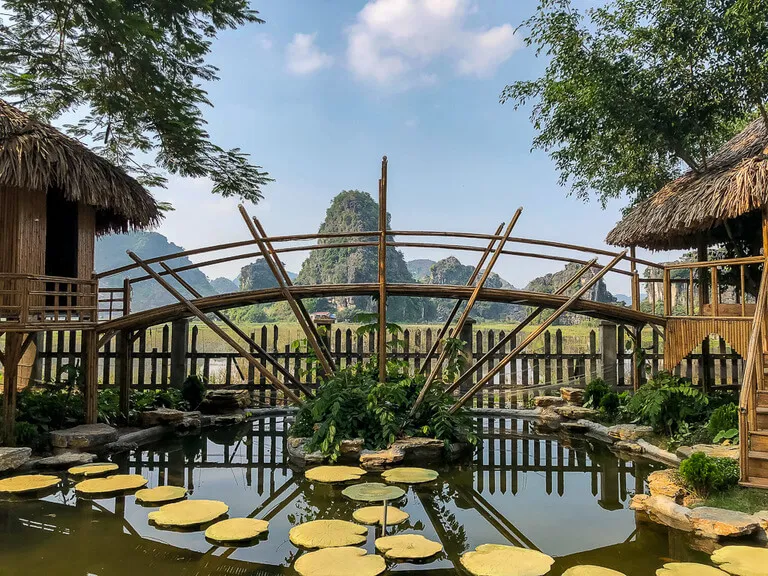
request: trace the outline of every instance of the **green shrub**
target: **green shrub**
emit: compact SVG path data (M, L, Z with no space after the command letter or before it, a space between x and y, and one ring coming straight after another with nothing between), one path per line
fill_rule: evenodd
M668 372L659 372L651 381L640 387L630 400L627 406L627 411L635 420L651 426L658 432L663 432L670 436L676 433L681 424L694 422L703 419L708 402L707 397L698 389L692 386L689 381L677 377Z
M587 384L584 394L584 405L587 407L596 408L600 407L603 397L612 392L610 386L601 378L596 378Z
M607 415L611 416L615 416L618 412L621 406L621 400L619 394L613 391L610 391L602 397L599 406L602 411Z
M707 429L712 440L717 443L726 440L738 441L739 409L735 403L729 403L716 408L712 413L707 424Z
M688 487L704 497L713 492L725 490L738 484L740 473L738 461L730 458L717 458L709 457L698 451L681 463L679 470L681 476Z
M206 383L204 378L196 374L190 374L183 383L181 387L181 396L191 409L196 409L202 402L205 396L206 390Z

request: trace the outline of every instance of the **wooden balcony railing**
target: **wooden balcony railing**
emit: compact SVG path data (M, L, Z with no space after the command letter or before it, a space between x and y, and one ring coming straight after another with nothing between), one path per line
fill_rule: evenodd
M98 304L98 281L49 276L0 273L0 331L42 330L51 329L82 328L96 324Z

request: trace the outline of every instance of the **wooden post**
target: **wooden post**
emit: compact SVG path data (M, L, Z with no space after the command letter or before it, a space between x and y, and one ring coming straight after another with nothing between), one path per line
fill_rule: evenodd
M618 386L617 373L617 364L618 358L617 351L617 328L616 324L605 321L600 323L600 350L603 378L606 383L612 387Z
M16 399L17 395L18 363L22 355L21 349L24 335L21 333L10 332L5 335L3 398L3 439L5 446L15 446Z
M699 287L698 285L699 307L699 315L703 315L704 307L708 300L707 279L706 268L699 268L698 273ZM708 249L706 239L703 235L700 234L697 249L697 262L706 262L708 259Z
M712 374L710 358L710 339L709 335L706 335L702 342L702 351L699 369L700 369L701 385L703 394L709 392L712 379Z
M716 266L711 267L711 281L712 285L711 290L711 307L712 317L719 317L719 288L718 271Z
M459 335L459 338L465 343L462 350L466 360L470 365L473 364L473 342L474 326L476 322L473 318L469 317L465 322Z
M98 340L96 330L82 330L82 365L84 374L85 390L85 418L86 424L96 424L98 416Z
M378 342L379 382L385 382L387 374L387 353L386 348L387 338L386 323L387 289L386 261L387 257L387 170L388 164L387 157L383 156L381 167L381 177L379 181L379 235L378 258L378 279L379 289L378 312L379 317Z
M631 284L632 309L636 310L640 310L640 280L635 259L636 257L636 250L634 246L630 248L630 255L632 259L630 262L630 267L632 275Z
M669 268L665 267L663 273L663 287L664 309L664 314L667 318L672 315L672 304L671 277L671 273Z
M129 418L130 406L130 395L132 380L132 349L133 345L132 334L130 330L122 330L117 333L116 344L117 357L115 378L119 391L119 410L122 421L127 422Z
M635 343L632 358L632 370L633 388L635 392L642 383L643 374L639 363L640 355L642 348L642 335L643 325L641 324L636 326L634 332L634 337Z
M187 367L187 361L189 338L189 320L185 318L172 321L171 327L171 350L170 373L170 385L175 388L180 388L188 376Z
M131 310L131 283L129 278L125 278L123 282L123 316L130 314Z

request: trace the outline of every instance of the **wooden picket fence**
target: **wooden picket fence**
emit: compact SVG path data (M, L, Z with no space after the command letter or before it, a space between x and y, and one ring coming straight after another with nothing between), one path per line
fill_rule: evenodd
M585 342L576 343L572 338L564 338L561 329L550 329L526 351L499 373L493 384L476 396L475 405L479 407L506 407L524 402L529 394L520 392L521 387L541 393L547 388L568 385L583 386L593 378L600 377L616 381L620 387L632 387L632 353L625 347L630 338L622 325L616 331L618 353L614 366L603 366L599 345L598 328L589 332ZM254 400L265 407L282 404L282 394L274 392L267 382L237 352L205 351L198 326L190 329L185 371L202 375L213 386L231 386L246 387L254 392ZM138 389L156 389L170 385L171 367L171 328L165 325L143 331L134 339L132 351L132 387ZM78 360L80 353L80 343L76 332L47 332L38 352L37 381L52 381L61 366ZM250 336L274 356L282 366L312 389L317 385L307 373L308 353L283 343L279 326L265 326ZM349 329L334 328L327 333L328 343L337 366L343 367L371 358L375 353L376 340ZM718 338L710 343L710 370L716 386L738 386L744 360L723 340ZM405 330L398 345L393 345L390 357L408 363L412 369L420 368L437 332L428 327L423 329ZM505 331L475 329L466 353L473 363L504 337ZM99 352L99 373L102 386L115 385L117 354L114 340L110 340ZM647 365L653 373L663 369L663 342L655 332L648 337L651 344L645 355ZM674 371L698 383L702 371L701 350L690 355ZM458 391L464 391L514 348L514 342L508 342ZM431 369L435 359L431 358L427 369Z

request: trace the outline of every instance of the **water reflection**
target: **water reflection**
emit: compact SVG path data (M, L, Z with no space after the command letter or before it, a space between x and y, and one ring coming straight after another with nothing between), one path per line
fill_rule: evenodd
M37 501L0 502L0 574L19 574L132 575L147 570L168 575L207 574L292 574L291 564L303 553L288 542L288 529L297 523L324 518L351 518L355 505L341 497L339 488L306 482L300 472L292 469L286 458L287 422L283 416L256 421L236 428L213 431L114 457L123 472L143 474L153 486L169 484L186 486L193 498L223 499L230 507L230 517L257 517L271 521L268 538L251 547L234 548L211 545L200 532L161 531L147 523L148 509L136 504L133 496L95 500L76 498L70 482L59 492ZM440 482L408 488L405 499L397 504L411 515L407 522L389 529L389 534L415 531L443 544L445 552L427 564L392 564L392 571L425 575L455 574L460 554L486 542L508 544L540 550L558 559L551 573L556 576L570 566L593 562L631 575L652 575L666 557L697 557L667 531L636 523L627 501L635 491L642 490L646 477L655 467L647 463L621 460L599 444L536 433L531 422L484 417L476 421L481 443L472 461L441 469ZM365 547L373 553L374 527Z

